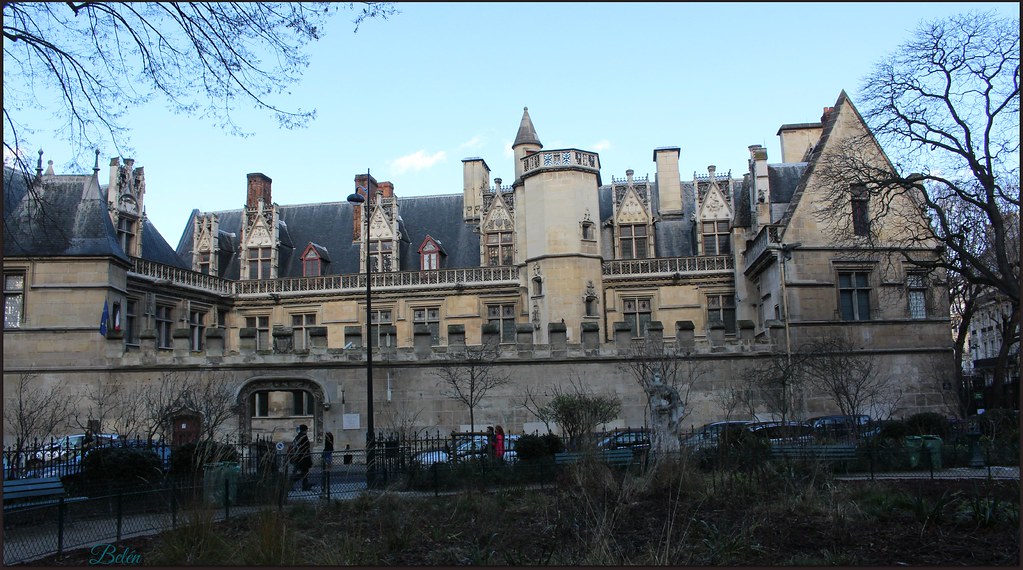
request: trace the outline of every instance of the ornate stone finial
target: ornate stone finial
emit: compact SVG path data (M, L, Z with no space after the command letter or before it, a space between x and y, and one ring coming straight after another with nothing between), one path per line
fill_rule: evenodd
M501 178L495 178L494 180L496 188L497 189L499 190L501 188L502 180Z
M37 176L41 176L42 174L42 162L43 150L40 148L38 152L38 156L39 156L37 164Z
M55 174L53 168L53 163L52 159L47 161L48 166L45 175L49 176L53 176Z
M709 176L714 179L716 169L716 165L709 165L707 168Z
M99 161L100 151L97 147L97 149L95 149L95 154L94 173L98 173L99 171Z
M626 172L627 182L632 183L633 182L634 170L630 169L629 168Z

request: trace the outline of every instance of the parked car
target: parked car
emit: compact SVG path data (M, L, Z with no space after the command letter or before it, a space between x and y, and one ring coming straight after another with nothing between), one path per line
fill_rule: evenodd
M746 420L728 420L709 423L702 426L694 431L683 439L681 443L683 447L693 450L715 448L721 444L726 435L730 433L735 434L740 430L753 422Z
M630 448L635 450L644 451L649 450L650 446L650 434L648 430L625 430L615 432L604 437L597 442L597 449L611 449Z
M509 434L505 436L504 445L504 452L503 459L505 462L512 463L517 462L517 456L516 445L520 436L515 434Z
M443 449L430 450L418 453L413 458L414 462L424 466L451 461L458 461L484 458L487 452L488 442L485 435L472 435L455 438L455 452L452 456L450 449L450 444Z
M45 462L67 460L77 461L81 456L80 452L85 440L85 434L79 434L67 435L52 441L41 448L35 455L36 460ZM103 446L112 444L118 441L119 437L117 434L94 434L93 446Z
M805 423L794 421L776 421L751 423L744 428L753 437L760 438L770 445L812 444L815 440L813 428Z
M814 431L819 438L836 439L847 439L855 437L868 438L877 435L880 430L880 425L873 425L868 415L829 415L810 418L806 422Z

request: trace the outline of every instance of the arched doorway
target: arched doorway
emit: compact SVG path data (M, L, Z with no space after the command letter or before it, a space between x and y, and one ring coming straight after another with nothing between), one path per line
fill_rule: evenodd
M291 441L295 434L295 427L301 424L309 425L311 440L323 443L323 412L326 399L322 386L313 380L297 378L258 378L248 381L239 391L237 403L241 409L239 431L243 444L260 439L275 441Z

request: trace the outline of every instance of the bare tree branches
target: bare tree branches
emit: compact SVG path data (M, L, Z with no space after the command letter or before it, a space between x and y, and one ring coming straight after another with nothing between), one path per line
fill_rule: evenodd
M825 336L805 344L800 349L801 373L805 374L809 385L830 397L843 415L855 416L866 414L878 419L889 419L901 400L902 390L892 383L890 377L882 371L878 360L855 352L855 346L836 336Z
M475 431L475 409L486 395L492 390L508 383L510 378L494 366L498 353L497 342L487 342L482 345L466 346L463 363L443 367L433 374L439 379L442 395L460 402L468 408L470 419L470 431Z
M44 387L41 380L37 375L24 373L19 376L12 393L5 394L4 411L5 432L14 436L19 454L32 440L45 438L53 436L58 427L65 426L71 417L76 416L75 400L62 385Z
M354 4L321 3L205 2L170 3L72 2L58 3L4 2L3 7L4 60L4 154L21 162L28 127L18 116L26 108L52 109L61 123L55 134L71 140L71 147L82 152L96 147L101 139L107 139L124 155L129 130L123 123L126 111L159 97L176 112L199 116L236 135L246 135L233 115L241 104L272 114L283 128L302 126L315 117L315 111L285 107L278 102L299 79L309 61L305 47L320 38L323 26L340 5L352 10ZM364 2L353 23L356 31L366 19L385 18L397 12L391 3ZM82 167L77 155L72 165Z
M538 397L527 390L527 398L524 404L533 415L547 426L549 433L551 423L557 424L569 441L569 448L574 449L584 448L590 445L589 437L594 433L598 426L615 420L621 412L621 400L615 395L597 394L586 388L581 378L577 377L570 381L567 388L559 384L553 385L545 395L550 398L545 403L539 403Z

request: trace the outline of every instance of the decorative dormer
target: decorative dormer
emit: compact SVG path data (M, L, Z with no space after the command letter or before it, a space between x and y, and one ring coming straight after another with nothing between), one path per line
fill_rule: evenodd
M651 187L646 177L640 180L634 179L634 170L626 170L626 180L612 178L613 214L612 218L615 230L614 253L616 259L642 259L654 256L653 229L653 215L651 203Z
M354 240L360 242L360 259L365 259L367 246L371 260L371 264L373 272L393 272L400 271L400 261L399 248L401 238L398 203L394 193L393 183L387 182L377 183L373 178L366 175L358 175L355 180L357 193L365 195L368 190L370 196L364 207L356 206L355 219L358 223L353 229ZM369 218L369 236L363 236L363 230L367 214ZM360 271L365 271L365 265L360 262Z
M246 208L240 243L241 257L240 273L242 279L272 279L277 277L279 235L277 206L272 203L271 186L273 180L261 173L250 173L248 177L248 187Z
M495 186L483 194L483 210L480 228L481 235L480 245L481 249L480 256L482 265L490 266L513 265L515 256L514 248L515 240L514 230L515 224L514 193L507 188L501 188L502 179L495 177Z
M443 248L441 243L428 234L425 238L418 250L420 257L420 269L424 271L441 269L442 265L442 257L446 257L446 253Z
M192 270L219 277L219 259L220 245L219 218L214 214L199 214L195 219L193 234L193 249Z
M317 277L325 274L324 270L324 266L330 262L329 253L327 248L313 242L309 242L301 256L303 271L303 277Z
M708 167L708 177L695 177L694 184L697 190L697 207L696 214L700 236L699 245L699 251L701 255L726 255L732 253L730 229L733 212L730 199L732 193L730 173L723 179L726 183L726 188L722 189L719 178L716 174L716 167L712 165Z
M126 255L140 258L144 213L145 180L143 167L133 168L134 159L126 159L123 166L118 156L110 160L110 177L107 191L108 209L112 223L116 229L119 244Z

